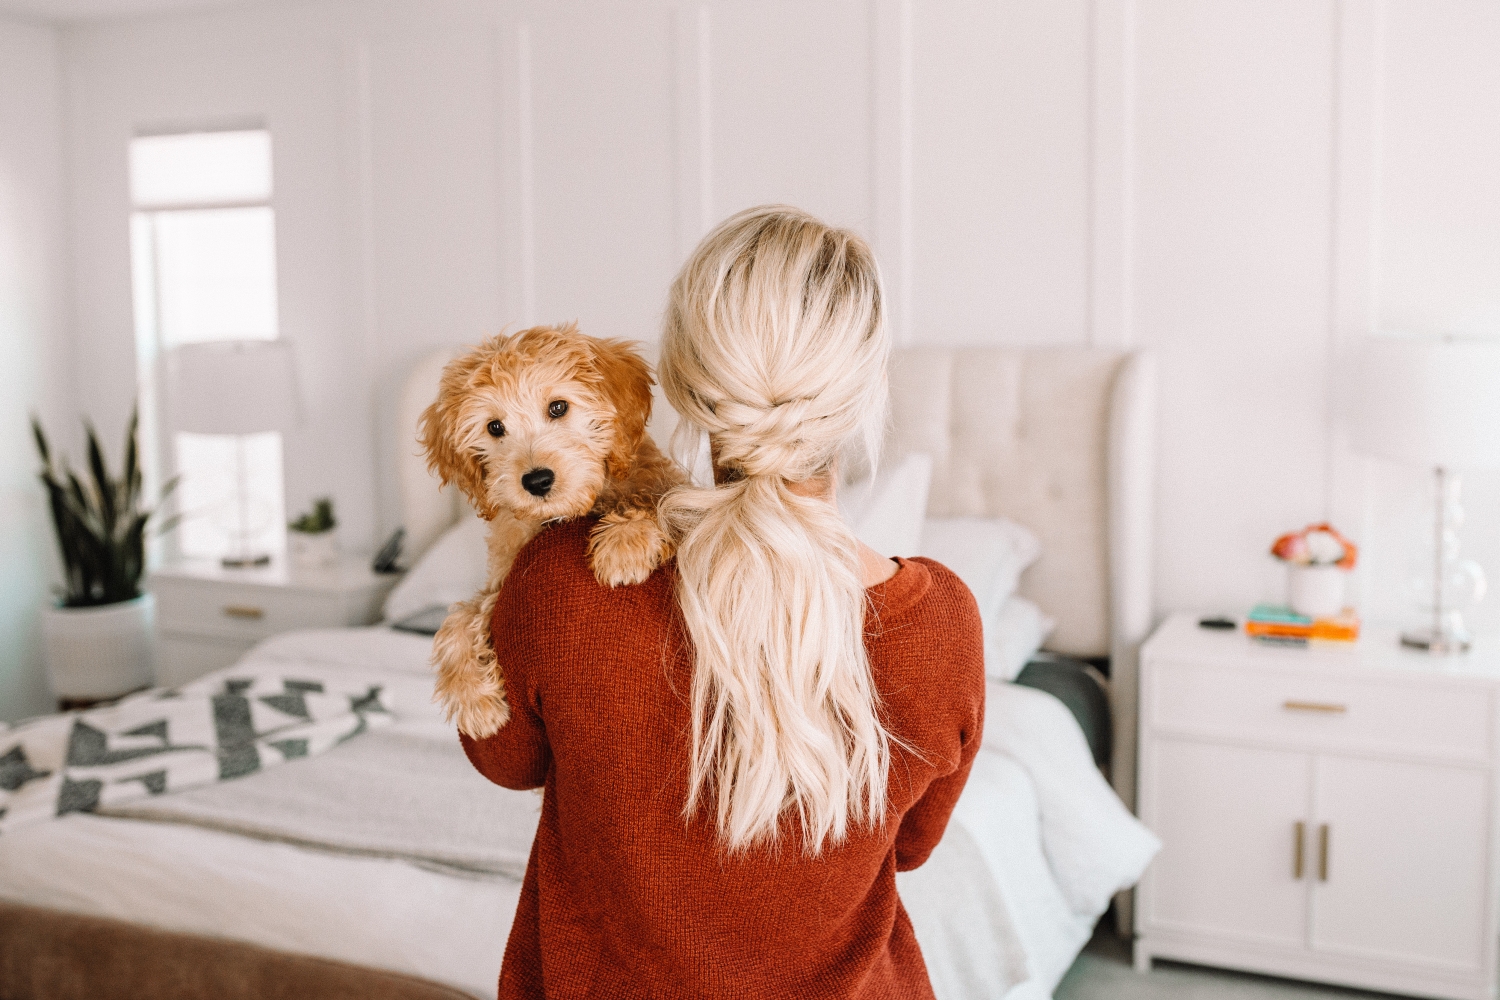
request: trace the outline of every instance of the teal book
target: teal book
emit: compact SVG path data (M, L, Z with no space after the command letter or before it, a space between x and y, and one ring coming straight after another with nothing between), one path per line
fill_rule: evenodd
M1313 624L1313 619L1296 613L1286 606L1262 603L1255 606L1248 615L1250 621L1272 624L1301 625L1309 625Z

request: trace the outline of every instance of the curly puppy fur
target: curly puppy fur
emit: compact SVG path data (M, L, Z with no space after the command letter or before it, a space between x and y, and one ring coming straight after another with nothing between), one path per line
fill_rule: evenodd
M597 580L608 587L640 583L673 552L655 517L661 496L686 478L645 433L652 405L650 368L627 341L590 338L571 326L534 328L490 339L444 368L438 399L423 413L419 435L431 469L443 482L456 484L490 525L487 542L487 582L481 593L453 607L435 638L436 698L463 732L478 739L496 732L510 718L504 685L490 641L490 621L499 589L519 550L547 522L592 514L601 517L590 538L588 557ZM523 476L551 470L551 487L539 490L535 474L529 490Z

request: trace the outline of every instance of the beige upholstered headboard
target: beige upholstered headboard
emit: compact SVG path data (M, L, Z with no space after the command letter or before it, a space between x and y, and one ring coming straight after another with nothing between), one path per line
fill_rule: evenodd
M1151 562L1154 377L1150 357L1141 353L1085 348L917 348L898 350L891 366L892 426L886 461L912 451L927 452L935 461L928 509L931 516L1004 516L1028 526L1042 541L1042 558L1023 576L1021 590L1058 622L1048 648L1067 655L1110 658L1115 744L1112 777L1124 801L1134 802L1136 685L1136 652L1151 626ZM402 422L396 459L410 559L421 553L466 507L452 492L440 492L414 442L419 414L434 398L441 368L457 349L430 354L414 367L403 389L398 416ZM659 395L651 431L663 445L674 420Z
M1148 354L1103 349L1032 347L915 348L898 350L891 366L892 419L885 460L923 451L935 460L928 507L929 516L1002 516L1028 526L1042 541L1042 557L1023 575L1020 590L1058 622L1047 648L1059 653L1085 657L1109 656L1115 743L1111 776L1126 803L1134 802L1137 651L1151 628L1153 488L1154 367Z

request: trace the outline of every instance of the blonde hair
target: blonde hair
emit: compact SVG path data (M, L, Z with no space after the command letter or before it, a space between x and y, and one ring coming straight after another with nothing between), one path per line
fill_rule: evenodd
M671 286L658 373L665 394L689 427L708 433L724 483L715 487L682 487L668 494L661 506L662 523L677 545L678 598L696 659L691 690L694 741L684 815L690 818L709 795L716 798L718 833L731 852L778 840L785 813L799 818L808 854L845 839L850 826L884 821L890 754L864 641L865 596L857 541L830 502L794 493L788 485L832 473L841 449L859 443L872 464L885 418L889 341L883 321L879 272L864 240L787 206L766 206L743 211L720 224L698 246Z

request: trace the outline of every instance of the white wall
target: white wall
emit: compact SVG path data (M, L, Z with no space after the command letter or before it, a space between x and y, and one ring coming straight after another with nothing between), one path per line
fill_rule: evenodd
M48 710L50 700L40 653L39 612L56 577L53 535L42 489L36 477L39 464L27 421L32 412L41 417L56 445L76 442L68 372L73 359L66 313L63 160L59 39L53 30L0 18L0 720L11 720Z
M1279 590L1279 574L1264 552L1276 533L1330 515L1367 544L1366 608L1388 618L1403 613L1399 590L1420 474L1372 466L1348 454L1334 421L1340 352L1349 339L1386 325L1500 333L1500 205L1492 166L1500 157L1500 17L1493 6L1457 0L1035 0L830 0L760 3L617 0L606 3L315 0L304 4L114 23L69 31L65 42L71 116L82 393L104 424L129 410L131 357L124 148L133 128L264 116L274 134L283 331L302 351L312 400L310 425L287 441L289 507L332 491L354 537L369 541L395 524L390 395L423 350L533 321L578 318L591 333L652 338L672 271L711 222L756 201L788 200L870 234L886 270L899 339L909 343L1084 343L1155 348L1162 362L1156 604L1236 611ZM1471 545L1500 574L1500 482L1472 479Z

